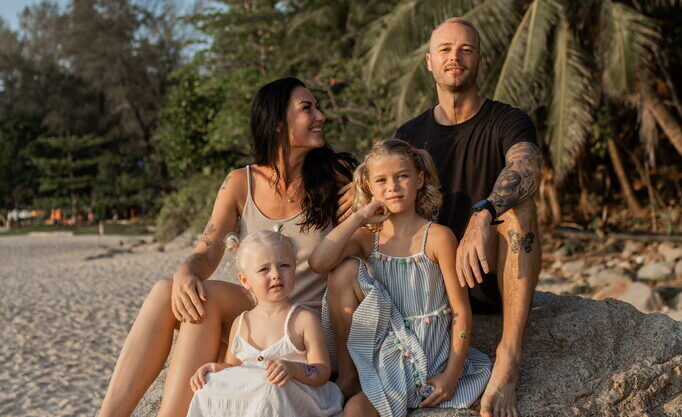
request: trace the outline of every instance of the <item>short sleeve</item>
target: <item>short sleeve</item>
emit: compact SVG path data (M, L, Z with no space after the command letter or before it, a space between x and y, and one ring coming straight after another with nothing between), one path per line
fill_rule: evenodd
M498 121L498 138L500 138L504 155L515 144L523 142L531 142L537 145L537 138L535 126L530 117L524 111L514 108L512 108L502 116Z

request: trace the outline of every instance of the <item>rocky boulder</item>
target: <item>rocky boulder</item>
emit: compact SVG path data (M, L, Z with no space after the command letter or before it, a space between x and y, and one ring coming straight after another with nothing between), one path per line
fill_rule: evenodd
M520 415L536 417L584 416L616 417L627 416L657 416L682 417L682 324L662 314L643 314L629 304L611 299L599 301L572 296L559 296L538 291L534 298L525 336L524 358L521 366L517 396ZM474 316L473 345L493 358L501 327L501 316ZM145 396L135 413L134 417L155 416L162 392L163 373ZM479 415L475 410L416 410L410 416L429 417L458 417Z

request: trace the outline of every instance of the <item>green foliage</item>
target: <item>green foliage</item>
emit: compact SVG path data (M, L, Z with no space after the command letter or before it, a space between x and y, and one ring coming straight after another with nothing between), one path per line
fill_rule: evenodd
M178 190L168 194L163 199L163 203L157 221L157 228L155 234L156 239L166 243L188 229L197 232L201 230L209 219L215 195L224 177L215 175L213 176L201 174L197 174L184 183Z

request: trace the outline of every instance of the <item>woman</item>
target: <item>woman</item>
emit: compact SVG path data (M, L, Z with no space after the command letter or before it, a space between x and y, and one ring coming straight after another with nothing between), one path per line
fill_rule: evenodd
M225 335L235 317L252 306L250 296L238 285L216 280L206 281L216 269L224 253L226 235L237 230L242 236L250 231L270 229L278 223L295 243L297 250L297 283L291 297L295 302L319 309L327 279L312 272L306 261L313 248L333 226L335 214L343 215L350 207L352 197L347 193L355 162L350 154L334 154L325 144L322 134L325 118L312 94L301 81L295 78L284 78L265 85L256 93L251 106L251 125L254 165L232 171L225 179L217 195L211 217L195 250L179 268L172 279L157 282L146 299L123 346L100 411L100 417L129 416L146 390L162 369L171 347L175 328L179 330L166 379L159 416L185 416L192 394L188 380L200 365L217 359L224 348Z

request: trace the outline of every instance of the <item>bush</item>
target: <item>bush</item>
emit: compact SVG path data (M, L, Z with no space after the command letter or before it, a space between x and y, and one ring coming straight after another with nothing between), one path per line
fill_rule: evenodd
M216 193L224 178L224 174L214 175L197 174L190 178L186 185L164 197L163 204L157 220L157 228L155 236L158 241L167 242L189 229L194 233L201 231L210 217Z

